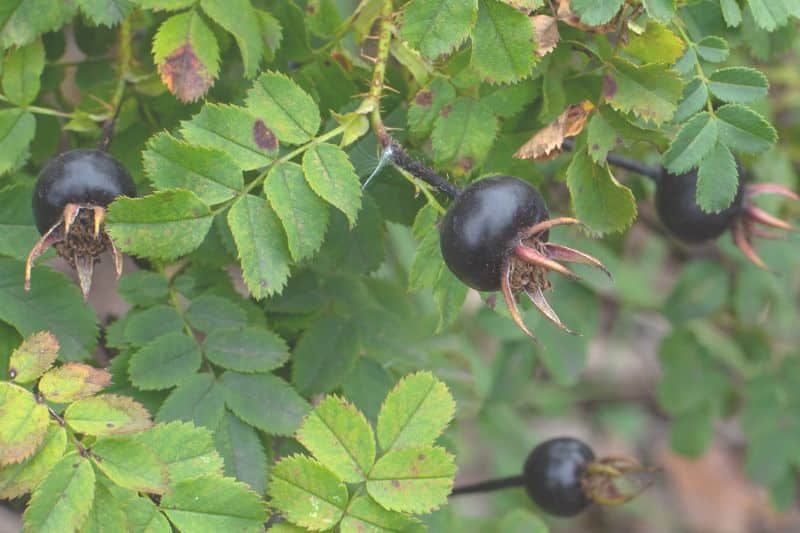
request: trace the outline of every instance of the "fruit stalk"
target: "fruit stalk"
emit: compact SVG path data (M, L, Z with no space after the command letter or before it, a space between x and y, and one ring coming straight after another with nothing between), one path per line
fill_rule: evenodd
M521 475L505 477L487 480L454 488L450 495L455 496L466 494L483 493L509 488L520 487L524 485L525 477Z
M388 141L386 149L390 151L390 160L397 166L413 175L414 177L423 181L431 185L445 194L453 200L461 193L460 189L445 178L420 161L415 159L395 140L387 135Z

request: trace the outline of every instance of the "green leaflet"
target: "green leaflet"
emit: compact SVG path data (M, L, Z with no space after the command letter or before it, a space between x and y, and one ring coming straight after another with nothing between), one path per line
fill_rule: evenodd
M7 382L0 382L0 437L0 465L7 465L21 462L31 456L41 444L47 432L49 417L47 408L44 404L38 403L30 392L23 388Z
M26 530L41 532L57 532L80 527L90 510L93 501L95 488L95 474L90 462L73 452L60 460L33 493L31 500L23 516L23 522Z
M290 259L280 221L266 200L247 194L235 202L228 212L228 223L235 242L245 281L251 293L257 300L281 291L289 275L288 263Z
M476 0L413 0L404 7L401 31L401 37L413 47L419 50L424 57L431 60L450 52L465 40L475 20L478 8Z
M378 415L377 433L381 448L385 452L394 449L400 449L410 446L428 445L434 442L451 420L455 412L455 404L446 386L429 372L420 372L403 378L387 396Z
M266 510L258 495L243 484L231 479L218 476L209 476L175 483L174 489L163 497L160 504L163 511L181 531L230 531L255 532L263 531L263 523L267 518Z
M576 215L592 232L605 233L622 231L632 223L637 213L636 205L632 192L616 180L606 164L600 165L593 162L586 150L580 150L575 155L567 171L567 185L569 189Z
M320 461L346 482L353 483L365 481L375 459L375 438L371 427L362 413L351 404L339 397L329 396L312 410L297 433L297 439Z
M11 103L24 107L33 102L36 98L40 89L40 77L44 68L45 58L44 47L40 39L24 47L14 49L6 56L2 71L2 87L5 95Z
M157 192L143 198L118 198L108 210L106 227L119 248L134 255L163 259L174 259L195 250L202 242L210 228L213 216L208 206L189 190L171 189Z

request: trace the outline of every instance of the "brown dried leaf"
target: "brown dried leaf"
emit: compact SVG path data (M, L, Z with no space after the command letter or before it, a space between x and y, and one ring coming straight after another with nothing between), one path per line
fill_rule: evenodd
M214 79L196 55L191 44L186 43L165 58L164 62L158 65L158 72L170 92L183 102L192 102L204 95L213 83Z
M111 374L106 370L97 368L81 363L68 363L58 368L47 372L39 382L39 391L47 400L59 403L67 403L96 394L111 383Z
M534 34L537 45L536 54L539 57L543 57L554 50L560 40L560 36L557 25L558 19L547 15L537 15L530 18L534 30Z
M594 108L593 104L587 100L581 103L569 106L555 121L539 131L520 147L514 155L515 159L533 159L538 161L552 159L561 153L561 147L565 138L577 135L581 132L591 112Z

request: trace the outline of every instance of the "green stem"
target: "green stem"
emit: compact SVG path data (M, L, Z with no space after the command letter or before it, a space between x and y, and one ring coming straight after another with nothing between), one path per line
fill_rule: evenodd
M289 161L302 154L309 149L317 145L325 142L343 133L346 128L346 125L340 125L335 128L299 147L287 153L269 164L267 168L252 181L246 185L238 195L215 208L212 212L215 215L225 210L240 198L248 194L254 189L263 183L271 170L284 163Z
M23 108L32 113L71 119L75 117L75 113L69 112L64 112L59 110L36 106L27 106ZM0 101L5 102L12 103L4 94L0 94ZM95 115L91 115L93 121L97 116Z
M697 46L690 38L683 27L683 20L677 19L674 25L677 30L688 46L696 50ZM703 83L708 84L708 79L700 63L699 58L696 53L696 58L694 62L695 71ZM712 116L715 114L711 98L707 97L706 106L708 111Z
M357 17L361 12L366 2L360 2L354 11L336 30L328 42L318 48L312 50L312 55L317 56L325 53L328 51L341 41L341 40L350 30Z

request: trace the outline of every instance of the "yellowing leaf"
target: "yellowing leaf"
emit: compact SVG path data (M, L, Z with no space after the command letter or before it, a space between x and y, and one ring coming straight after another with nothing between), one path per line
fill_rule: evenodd
M168 487L167 483L168 479L166 466L154 452L149 447L130 437L108 437L99 439L92 445L90 457L97 467L101 471L119 486L140 492L162 494L166 492Z
M641 35L632 33L628 44L624 48L626 52L646 62L674 64L683 54L685 45L684 41L665 26L654 21L650 21Z
M329 529L336 525L342 517L347 506L348 494L346 485L324 466L314 460L302 455L293 455L280 461L273 467L269 491L273 505L281 511L290 522L303 526L313 531L317 531Z
M20 346L12 352L9 363L9 377L13 380L21 383L25 383L35 380L51 366L57 357L60 346L55 336L49 332L40 332L27 337Z
M135 432L148 428L152 425L149 414L143 406L129 397L110 394L104 394L79 400L71 404L65 412L64 417L66 421L76 432L92 435L104 435L121 434Z
M19 386L5 382L0 382L0 464L6 464L17 463L31 456L41 444L47 431L49 416L47 408L43 403L38 403L31 392Z
M77 530L84 521L91 508L95 490L95 474L90 462L74 452L66 456L57 464L34 492L29 505L23 516L24 530L39 533L57 533Z
M424 446L392 450L377 461L370 473L366 486L367 491L372 498L383 507L389 510L416 513L428 513L445 503L451 490L456 469L453 456L441 447L428 447Z
M377 429L379 442L383 451L414 446L430 445L441 433L453 417L455 410L455 403L446 385L429 372L419 372L403 378L387 396L378 415Z
M583 129L589 115L594 107L588 100L582 103L569 106L556 120L538 132L517 150L513 157L520 159L533 159L538 161L551 159L561 153L561 148L565 138L578 135Z
M364 481L375 459L375 443L373 431L363 414L354 406L343 399L333 396L328 396L310 412L297 432L296 438L320 461L346 482L354 483Z
M47 400L57 403L67 403L96 394L111 383L111 375L106 369L100 369L81 363L71 362L48 372L42 377L38 385L39 391Z
M0 499L12 499L27 493L34 489L47 475L53 467L61 458L65 450L67 437L65 429L54 422L49 425L43 442L35 454L20 463L7 465L0 468Z

